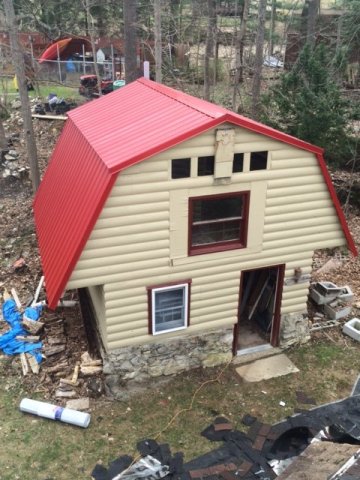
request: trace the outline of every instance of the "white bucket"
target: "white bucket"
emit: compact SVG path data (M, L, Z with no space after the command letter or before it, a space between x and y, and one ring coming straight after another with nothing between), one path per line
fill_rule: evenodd
M21 401L19 409L25 413L29 413L53 420L57 420L74 425L84 428L87 428L90 422L91 417L89 413L81 412L76 410L65 408L47 403L26 398Z

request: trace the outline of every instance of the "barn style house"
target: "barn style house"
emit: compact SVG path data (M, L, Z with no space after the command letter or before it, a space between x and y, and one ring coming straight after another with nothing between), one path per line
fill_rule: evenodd
M234 355L290 344L308 338L307 300L314 249L346 246L355 255L356 249L325 165L321 149L220 107L146 79L140 79L123 88L70 112L34 202L35 220L49 307L55 308L65 289L80 289L82 300L88 300L95 321L107 372L114 382L167 375L198 366L210 366L226 362Z

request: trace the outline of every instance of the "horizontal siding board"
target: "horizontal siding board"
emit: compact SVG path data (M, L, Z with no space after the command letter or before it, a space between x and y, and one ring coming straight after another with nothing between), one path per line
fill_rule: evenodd
M290 203L282 205L272 206L266 206L265 211L268 219L269 216L270 218L274 215L280 215L288 213L294 213L295 218L293 219L296 220L298 215L304 215L308 213L308 218L312 218L309 214L308 210L315 211L318 216L327 216L331 215L337 219L335 211L332 206L328 201L329 200L324 199L317 202L309 201Z
M134 233L139 233L149 231L149 224L145 222L140 224L133 225L130 233L128 228L126 224L119 226L118 218L114 217L115 218L98 219L99 227L106 229L107 228L111 228L115 227L122 228L124 233L125 233L127 229L129 234ZM169 220L162 220L164 221L151 222L152 229L169 229Z
M177 338L185 338L183 336L197 334L203 332L208 332L212 330L216 331L225 327L232 327L234 323L232 320L228 320L225 324L223 320L215 321L210 325L205 324L191 325L188 329L182 330L180 332L151 336L147 334L136 336L138 335L126 335L120 339L117 333L109 337L108 345L110 350L114 350L126 346L150 343L158 343L162 340L170 339L174 340Z
M118 257L120 263L120 258L124 256L130 255L136 257L138 253L145 253L149 254L149 257L154 256L149 252L153 251L157 253L163 252L169 248L169 242L167 238L163 240L158 240L150 242L139 243L135 244L129 244L117 246L103 246L102 244L98 244L100 248L88 249L83 254L81 257L81 261L85 262L85 260L105 259L109 257L109 256L113 256L115 262Z
M266 256L264 253L254 261L252 256L239 260L238 264L234 262L234 259L230 258L227 264L222 258L216 262L206 263L204 265L198 264L193 264L177 266L176 269L170 269L162 259L163 266L159 265L159 261L153 261L149 267L149 272L145 272L144 268L137 269L133 268L124 271L123 265L121 269L117 266L110 266L106 268L106 272L101 272L97 269L77 270L74 274L71 282L67 288L76 288L88 279L97 278L97 284L117 283L126 281L129 286L144 285L145 278L148 277L148 284L159 284L180 279L189 277L193 279L201 275L204 281L210 284L214 282L214 274L218 282L233 278L234 272L238 273L242 269L258 268L268 266L284 263L290 261L294 261L294 267L297 266L298 260L302 258L303 251L300 245L293 245L284 249L281 245L278 249L269 250Z
M268 214L265 218L265 225L273 223L292 221L299 220L308 219L316 217L333 216L334 220L336 218L333 214L333 212L328 209L324 208L314 208L309 204L307 209L296 208L297 206L293 206L291 205L287 207L272 207L267 209ZM335 224L335 227L339 228L339 226ZM294 207L294 210L291 210L291 207ZM271 213L268 211L271 210Z
M293 157L289 157L285 159L276 159L276 153L272 153L272 157L271 168L273 170L284 170L291 171L296 168L296 169L308 167L314 167L314 159L311 157L305 157L300 160Z
M312 195L321 192L326 192L327 198L329 198L329 194L326 185L322 182L317 179L316 181L317 185L315 187L312 183L306 184L294 185L290 186L282 185L275 187L268 188L267 194L267 198L269 199L274 197L279 198L284 198L284 204L287 204L289 200L286 198L297 195L308 194Z
M289 314L294 314L298 313L299 314L303 314L307 312L307 310L306 303L300 303L296 305L292 305L281 307L281 313L282 315Z
M121 248L130 245L152 243L157 242L161 242L169 239L169 233L163 230L157 231L157 230L146 233L142 233L127 235L126 234L123 229L117 229L117 234L114 233L110 236L103 235L103 236L96 239L93 238L89 240L87 246L87 250L93 250L102 249L106 247L117 247Z
M169 218L168 212L164 211L160 211L144 212L141 216L140 214L124 215L122 207L113 207L111 208L104 208L102 215L102 219L116 218L117 222L120 216L121 218L121 223L129 227L134 224L138 224L140 220L144 223L149 223L166 220Z
M282 222L271 223L264 226L264 233L277 232L282 232L283 236L286 229L286 234L293 235L293 230L299 230L303 228L307 228L313 231L315 227L320 227L328 225L331 225L331 227L334 231L334 227L336 216L330 216L322 216L310 219L306 218L301 220L297 220Z
M285 236L284 231L286 228L286 238L288 241L294 240L302 236L307 234L311 237L314 233L314 226L299 228L289 229L287 224L283 226L282 230L276 231L264 231L264 239L267 241L283 240ZM322 234L326 234L330 232L334 232L334 223L330 221L326 224L321 224L317 225L317 231L321 231Z
M108 257L102 257L80 260L79 263L79 271L87 270L90 271L96 269L107 267L111 267L113 269L118 269L121 264L123 272L124 271L135 269L142 269L156 268L161 258L164 265L165 265L169 262L166 260L169 256L169 251L168 247L163 249L158 249L152 259L149 251L133 252L131 255L127 254Z
M332 206L332 202L329 198L328 192L324 191L317 191L319 192L302 193L302 194L289 196L281 195L270 197L268 194L266 202L266 207L271 207L279 205L283 205L287 203L290 203L294 205L298 203L302 204L307 202L309 203L313 203L313 205L317 205L317 203L325 201Z

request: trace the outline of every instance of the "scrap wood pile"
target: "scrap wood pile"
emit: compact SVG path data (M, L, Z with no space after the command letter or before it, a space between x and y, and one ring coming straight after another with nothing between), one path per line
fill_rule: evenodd
M37 296L40 291L39 286L32 307L27 307L20 302L16 290L12 289L12 298L8 293L3 294L5 301L2 307L3 317L3 322L0 321L0 350L7 355L14 357L14 361L20 365L25 385L32 391L41 391L46 399L51 398L61 401L81 399L85 397L95 397L103 394L102 361L96 358L92 358L87 351L87 341L82 320L74 300L65 300L60 303L72 308L63 307L57 309L56 313L48 311L44 300L37 302Z

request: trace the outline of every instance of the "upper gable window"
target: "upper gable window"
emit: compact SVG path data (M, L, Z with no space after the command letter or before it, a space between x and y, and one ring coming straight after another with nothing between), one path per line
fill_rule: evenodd
M189 254L193 255L246 247L246 242L248 218L249 192L242 192L191 198L189 200Z
M259 152L252 152L250 156L250 171L260 170L264 170L267 169L268 153L267 151L261 151Z
M202 157L198 157L198 176L202 176L213 175L214 173L215 157L213 156L206 156Z
M173 179L186 178L190 177L191 173L191 159L189 158L182 158L178 159L173 159L171 165L171 178Z
M242 172L243 172L244 154L242 153L235 153L233 159L233 173Z

